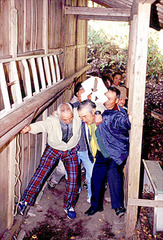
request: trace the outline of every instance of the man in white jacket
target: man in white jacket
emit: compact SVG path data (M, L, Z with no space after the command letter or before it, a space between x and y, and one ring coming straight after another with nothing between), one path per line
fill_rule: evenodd
M66 170L68 177L66 184L66 190L64 198L64 209L67 214L67 218L74 219L76 215L74 208L77 201L78 193L77 179L78 169L78 165L77 152L79 148L78 144L81 134L81 121L78 116L77 110L73 109L69 103L61 103L57 109L57 111L54 116L49 116L46 120L37 122L23 128L21 132L22 134L29 132L35 134L42 132L48 132L48 141L47 145L43 154L39 165L36 171L23 194L22 200L19 204L20 209L20 213L23 214L25 209L27 205L34 205L36 198L40 191L47 178L56 165L59 160L62 160Z

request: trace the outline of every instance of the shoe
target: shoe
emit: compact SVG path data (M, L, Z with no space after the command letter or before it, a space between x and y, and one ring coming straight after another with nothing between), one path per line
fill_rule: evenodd
M83 184L83 188L86 189L88 189L87 183L85 181Z
M18 210L21 215L24 215L24 212L27 206L27 202L23 201L20 201L18 205Z
M96 210L92 208L92 205L84 214L88 216L94 215L96 212L102 212L103 210L103 208L98 209Z
M87 198L87 203L91 204L89 203L91 203L91 198Z
M67 213L67 217L70 219L75 219L76 217L76 213L73 207L72 207L68 209L66 208L63 210Z
M49 183L46 185L49 187L47 188L51 190L55 188L56 184L52 184L51 182L51 184Z
M104 198L106 202L111 202L111 197L106 198L108 197Z
M77 193L78 193L79 195L82 190L80 186Z
M126 210L124 207L119 207L121 208L115 208L116 215L120 218L121 217L125 214Z

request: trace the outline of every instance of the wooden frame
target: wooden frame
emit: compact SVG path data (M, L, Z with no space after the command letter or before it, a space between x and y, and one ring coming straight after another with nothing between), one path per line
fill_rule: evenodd
M65 14L68 15L78 15L78 18L85 20L83 19L89 20L89 19L111 21L129 21L130 17L130 11L129 9L113 8L101 8L95 7L97 8L83 7L65 7Z

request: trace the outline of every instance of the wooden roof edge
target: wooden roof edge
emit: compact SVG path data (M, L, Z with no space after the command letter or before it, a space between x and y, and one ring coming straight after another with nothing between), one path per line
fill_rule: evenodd
M126 2L125 0L125 3L121 1L109 0L110 1L106 0L91 0L94 2L101 5L101 6L113 8L125 8L123 9L129 8L130 10L132 3L132 1L128 1Z
M150 3L151 5L151 12L150 23L150 27L151 27L158 31L162 29L163 29L162 20L162 12L163 0L119 0L92 0L92 2L94 2L98 4L107 8L118 8L131 10L131 21L133 17L133 15L137 14L137 9L138 3ZM157 7L157 9L153 9ZM110 20L113 21L115 20Z

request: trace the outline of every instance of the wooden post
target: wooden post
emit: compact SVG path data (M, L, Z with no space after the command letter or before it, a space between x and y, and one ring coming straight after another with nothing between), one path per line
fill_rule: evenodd
M137 23L138 17L137 15L133 15L133 18L130 23L130 27L129 42L128 58L127 61L127 82L126 84L129 89L129 95L128 108L128 112L131 112L132 110L132 105L131 107L133 100L133 93L134 75L134 67L135 63L136 47L135 48L136 43L137 29Z
M48 52L48 2L47 0L43 0L43 37L42 35L43 39L43 49L45 50L45 54L49 53ZM47 135L48 134L44 133L42 135L42 151L43 153L46 143L46 139ZM43 114L43 119L41 120L45 120L47 116L47 110L45 110ZM42 73L43 75L43 72Z
M8 179L7 177L8 185L8 189L6 189L7 193L8 193L7 216L7 226L5 226L9 229L12 225L14 220L14 196L15 176L15 158L14 158L16 150L16 143L15 139L13 139L8 148ZM16 57L17 55L17 11L15 7L15 0L10 0L10 9L9 13L10 19L9 38L9 52L12 57ZM18 98L19 93L19 89L17 92L17 89L15 93ZM10 74L11 76L11 71Z
M133 56L130 57L131 74L129 81L131 81L133 85L133 89L132 94L132 98L130 104L130 112L132 115L132 119L130 135L130 149L128 169L128 199L138 198L139 190L140 167L141 159L142 130L143 126L143 116L144 108L145 88L146 72L147 54L148 38L149 22L151 3L139 3L138 6L137 19L133 19L134 23L131 23L131 28L136 28L130 30L133 34L132 39L134 39L134 43L132 45L132 50L130 51L130 55L133 50ZM137 206L133 206L128 204L127 209L126 232L126 237L133 235L136 226L137 218Z

